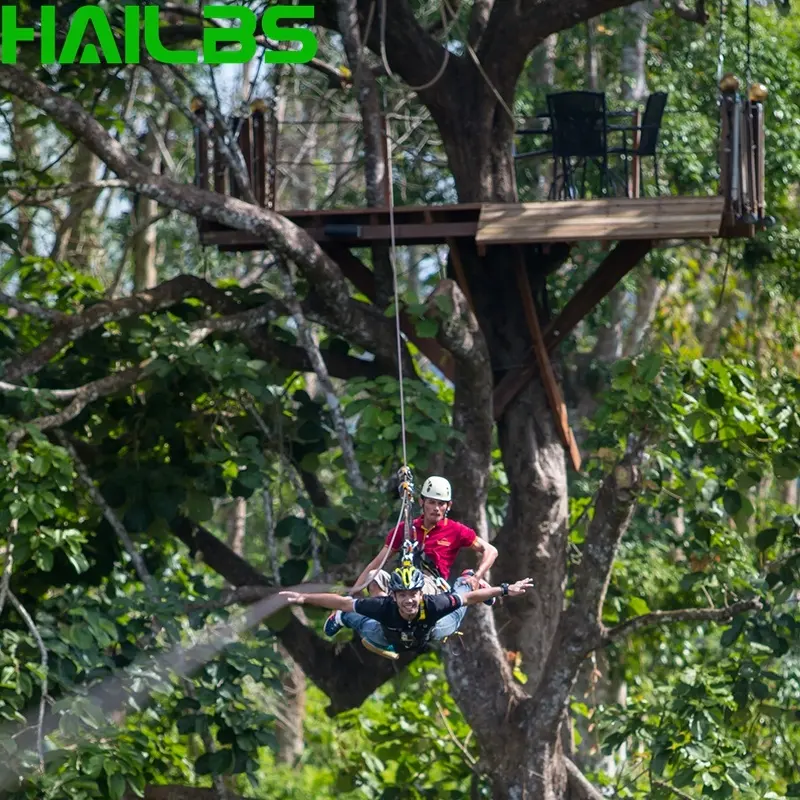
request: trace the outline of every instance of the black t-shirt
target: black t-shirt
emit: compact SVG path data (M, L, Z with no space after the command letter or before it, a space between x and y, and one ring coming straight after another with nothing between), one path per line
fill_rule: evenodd
M390 597L377 597L356 599L354 605L355 612L380 622L383 627L387 640L399 649L408 650L419 649L428 642L433 627L441 619L462 606L461 596L453 592L447 592L434 595L424 595L417 618L406 621L400 614L396 601Z

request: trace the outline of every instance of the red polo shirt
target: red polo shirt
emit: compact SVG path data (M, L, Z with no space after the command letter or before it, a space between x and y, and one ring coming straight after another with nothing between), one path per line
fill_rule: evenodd
M422 550L434 563L442 576L447 579L457 554L460 549L471 546L477 537L476 531L458 522L448 519L439 522L426 532L422 525L423 517L421 516L411 522L415 532L415 540L422 545ZM400 551L404 540L404 523L400 522L395 534L394 528L388 532L385 544L395 551Z

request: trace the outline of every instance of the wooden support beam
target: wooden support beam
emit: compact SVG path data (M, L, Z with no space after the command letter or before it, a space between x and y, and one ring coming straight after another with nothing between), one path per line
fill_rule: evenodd
M608 255L592 275L569 301L558 316L544 328L543 337L545 348L549 352L568 336L581 320L602 301L624 277L645 257L652 247L652 242L648 240L626 240L620 242ZM507 406L538 371L538 360L533 356L527 364L510 371L504 376L495 388L493 397L495 419L499 419Z
M340 245L324 245L323 249L336 261L343 273L353 284L357 289L374 303L375 299L375 285L374 274L347 247ZM428 359L450 380L454 381L454 362L451 354L438 343L435 339L418 337L413 324L407 314L400 311L400 329Z
M475 306L473 302L460 254L457 241L453 237L448 237L447 242L449 249L458 284L464 294L473 313L476 314Z
M539 323L532 292L525 268L525 261L521 248L515 248L516 257L515 262L517 280L528 325L533 341L533 347L538 366L553 414L559 435L570 457L574 469L579 472L581 465L581 457L573 434L569 425L567 410L552 367Z

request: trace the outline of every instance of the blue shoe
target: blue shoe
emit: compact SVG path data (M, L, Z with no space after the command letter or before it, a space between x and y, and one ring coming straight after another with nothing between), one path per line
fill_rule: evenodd
M329 637L335 636L344 626L341 620L341 610L336 610L327 619L324 625L324 633Z
M479 582L479 589L491 588L489 584L485 580L481 579ZM491 598L482 602L488 606L493 606L496 602L496 598ZM474 570L470 569L462 571L462 576L474 576Z

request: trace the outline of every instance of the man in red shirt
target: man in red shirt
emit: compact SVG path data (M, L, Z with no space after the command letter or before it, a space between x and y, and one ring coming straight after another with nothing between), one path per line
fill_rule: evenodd
M412 521L419 560L417 564L425 576L424 594L435 594L449 589L450 570L459 551L463 548L469 548L482 555L477 569L471 575L468 571L464 576L473 589L488 586L484 579L497 556L497 549L491 544L478 537L475 531L464 524L446 518L452 504L452 492L450 483L442 477L432 476L423 483L421 494L422 515ZM378 596L388 594L389 573L378 568L387 561L390 553L400 551L404 541L404 522L389 532L382 549L363 571L354 585L361 586L372 573L368 589L371 596Z

